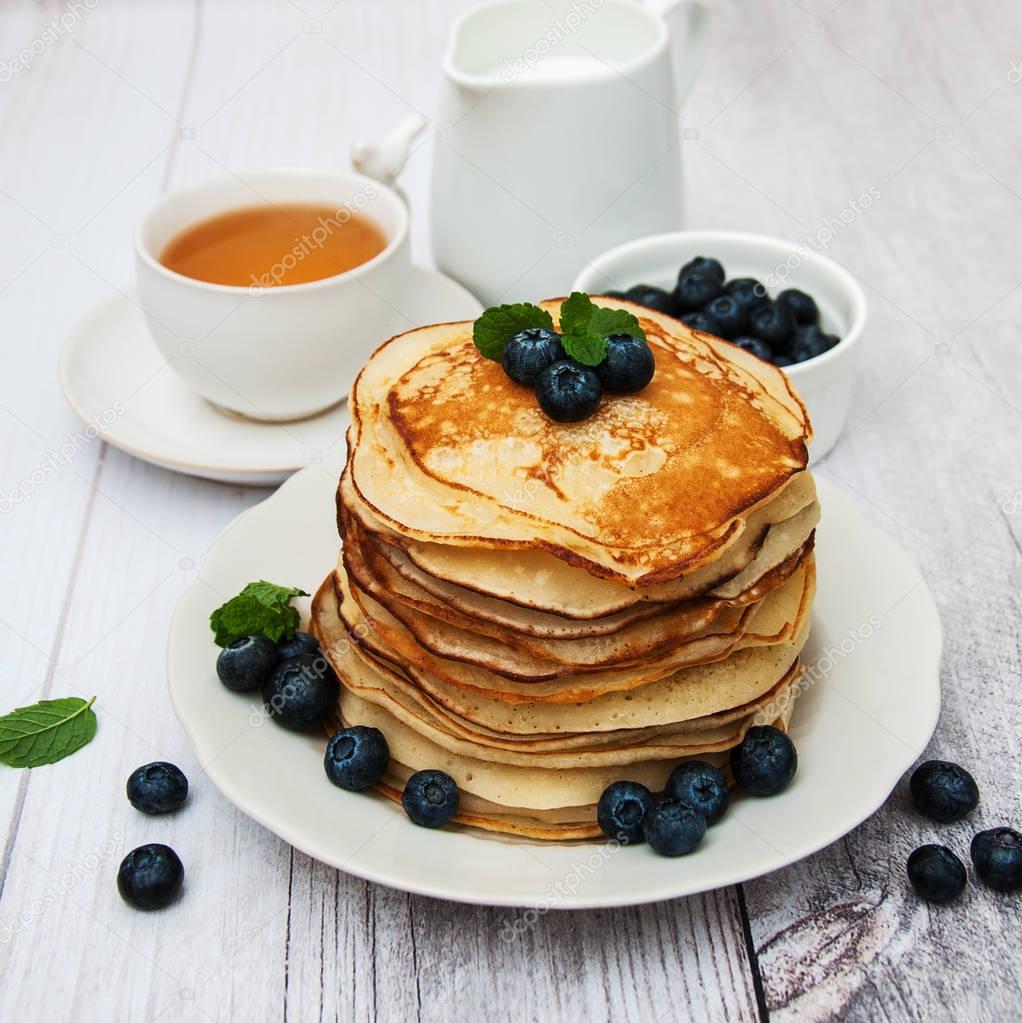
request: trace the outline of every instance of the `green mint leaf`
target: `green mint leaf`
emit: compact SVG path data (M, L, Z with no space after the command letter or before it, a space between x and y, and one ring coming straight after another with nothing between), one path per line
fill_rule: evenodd
M246 635L262 635L274 642L292 638L300 623L300 614L290 604L291 599L298 596L308 596L306 592L297 588L284 587L264 581L251 582L236 596L215 610L210 617L210 626L214 633L214 641L219 646L224 647Z
M29 768L56 763L88 744L95 736L97 729L97 719L92 707L95 697L87 701L76 697L40 701L32 706L19 708L0 718L0 762L15 768Z
M545 310L530 303L516 303L487 308L475 322L473 328L473 341L480 352L485 358L500 361L505 345L512 336L525 329L541 327L552 329L553 323L551 315Z
M591 330L587 330L581 334L566 334L562 336L562 346L569 357L586 366L595 366L602 362L606 356L607 346L606 336Z
M587 294L580 292L572 292L570 296L561 304L559 320L561 334L577 336L584 335L589 326L593 314L596 308L590 300Z
M607 349L606 336L617 333L628 333L645 340L645 335L634 315L622 309L613 309L594 305L585 293L573 292L562 304L560 312L560 327L562 334L562 345L569 356L582 364L590 366L598 365L605 358Z
M637 319L634 315L626 310L602 307L595 307L589 323L589 329L606 337L613 334L627 334L645 340L646 336Z

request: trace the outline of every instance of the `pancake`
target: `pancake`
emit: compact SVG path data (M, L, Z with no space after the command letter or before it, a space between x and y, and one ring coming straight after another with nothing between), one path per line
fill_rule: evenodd
M363 725L379 728L387 738L392 756L392 770L395 763L409 772L428 769L443 770L454 779L462 793L480 798L528 821L534 813L570 810L567 815L581 822L595 819L595 806L604 789L613 782L626 778L640 783L655 792L662 791L667 779L679 760L640 760L623 768L619 766L548 769L513 766L461 755L445 750L402 723L385 709L348 693L339 716L345 725ZM724 763L721 755L708 754L697 758Z
M500 834L538 841L568 842L606 838L595 821L597 806L575 806L540 809L510 806L492 802L471 792L461 791L458 811L452 823ZM384 778L376 790L396 803L400 804L404 785L414 771L393 759ZM772 724L786 732L794 705L794 700ZM725 755L711 755L698 758L719 765L732 782ZM339 715L335 723L340 726L342 722Z
M772 645L751 645L719 660L674 671L651 670L652 678L641 682L641 672L626 670L542 685L511 682L492 675L486 678L476 669L437 658L421 657L416 664L395 659L394 649L374 636L373 626L358 614L357 602L344 598L340 610L349 639L385 660L389 659L434 700L459 717L509 735L572 733L673 724L749 702L774 685L794 663L808 635L810 607L815 584L815 573L811 561L804 571L804 580L793 579L788 585L803 584L766 612L768 627L775 627L781 640Z
M360 500L346 471L341 478L338 501L373 537L385 554L396 549L424 577L525 608L580 620L600 618L647 603L670 603L709 593L755 563L758 571L769 557L761 556L767 540L773 537L773 545L793 549L810 533L819 517L813 479L807 471L796 476L772 500L749 516L745 531L726 551L709 565L671 581L639 587L593 575L541 550L491 550L411 540L389 529ZM419 575L414 580L427 585Z
M782 548L767 538L760 567L770 566L768 570L743 571L713 595L670 604L643 604L601 619L577 620L522 608L446 584L438 586L421 585L416 579L422 577L398 551L374 542L352 518L345 523L344 561L361 588L369 592L400 619L402 614L395 604L400 604L463 629L513 644L538 656L566 663L576 662L574 640L610 637L603 647L626 647L637 642L648 648L656 643L682 639L714 626L729 605L740 606L757 601L786 580L812 544L812 528L816 518L815 505L798 514L809 531L799 548L775 564ZM791 536L780 537L786 550ZM799 524L796 540L805 532Z
M338 609L334 590L328 578L314 599L314 627L319 641L347 691L389 710L392 714L448 750L469 755L479 746L487 747L487 755L497 762L525 765L541 763L545 766L590 766L601 763L629 763L637 759L663 759L727 749L736 744L764 706L782 704L801 672L795 663L772 686L749 703L673 725L521 739L477 727L449 713L404 676L365 655L356 644L349 642L337 617ZM341 695L342 711L348 697Z
M663 660L672 656L694 664L693 658L714 655L748 630L762 602L747 607L733 607L721 601L679 606L654 618L644 619L612 635L545 641L522 637L494 627L480 628L437 605L415 606L407 595L390 588L401 583L375 573L361 559L358 545L352 542L345 546L343 563L355 596L365 611L368 602L387 612L387 621L396 620L425 648L435 654L486 668L506 677L524 681L540 681L562 675L646 662L654 656ZM789 575L797 570L797 565L790 566Z
M755 376L743 354L724 353L715 340L693 332L675 320L634 306L656 360L657 374L641 395L616 397L585 422L566 427L544 417L530 391L511 383L498 364L481 358L472 343L471 323L441 325L401 334L376 351L353 386L350 481L361 502L394 531L410 538L470 547L538 549L604 577L635 585L673 579L720 556L745 530L747 517L806 467L809 428L805 413L782 372L755 360Z
M721 621L711 631L652 652L650 656L622 662L571 664L543 661L499 641L473 635L438 622L430 629L429 620L420 615L410 628L349 578L350 593L371 628L390 649L420 666L438 660L480 669L511 682L529 686L566 679L569 685L578 680L611 680L627 674L639 682L661 676L679 668L720 659L736 649L782 641L790 631L806 584L804 573L798 572L790 585L756 604L742 609L725 608L729 622ZM791 612L777 621L762 615L766 608L773 606L771 597Z

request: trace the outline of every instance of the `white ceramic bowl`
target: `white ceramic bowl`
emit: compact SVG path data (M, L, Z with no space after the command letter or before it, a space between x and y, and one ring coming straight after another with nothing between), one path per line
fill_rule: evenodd
M724 265L728 279L753 276L763 281L772 297L785 288L797 288L811 295L819 305L822 328L842 339L831 351L785 370L808 409L813 427L812 461L816 461L826 455L840 437L846 419L867 310L866 297L856 280L836 262L815 252L803 244L756 234L708 230L675 232L638 239L609 250L587 266L575 279L572 289L597 294L610 290L624 291L640 282L673 289L681 265L698 255L716 258Z

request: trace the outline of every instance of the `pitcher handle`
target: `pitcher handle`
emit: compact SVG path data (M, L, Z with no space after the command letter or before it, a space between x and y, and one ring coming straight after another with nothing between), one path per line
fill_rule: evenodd
M711 9L711 0L648 0L646 7L665 18L679 7L686 8L686 31L683 39L673 51L674 65L679 103L684 100L693 84L706 50Z
M356 170L391 186L410 154L412 143L425 127L427 119L418 113L411 113L384 137L374 140L362 139L356 140L351 149L351 162Z

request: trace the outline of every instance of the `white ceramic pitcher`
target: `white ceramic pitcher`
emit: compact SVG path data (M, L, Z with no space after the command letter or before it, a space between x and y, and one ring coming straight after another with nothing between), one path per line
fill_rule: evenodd
M642 4L619 0L497 0L473 8L455 22L443 66L445 80L434 135L431 236L436 263L489 304L565 294L581 267L605 250L632 238L673 229L681 224L680 105L695 76L705 45L708 11L705 0L655 0ZM688 16L673 42L664 16L676 8Z

